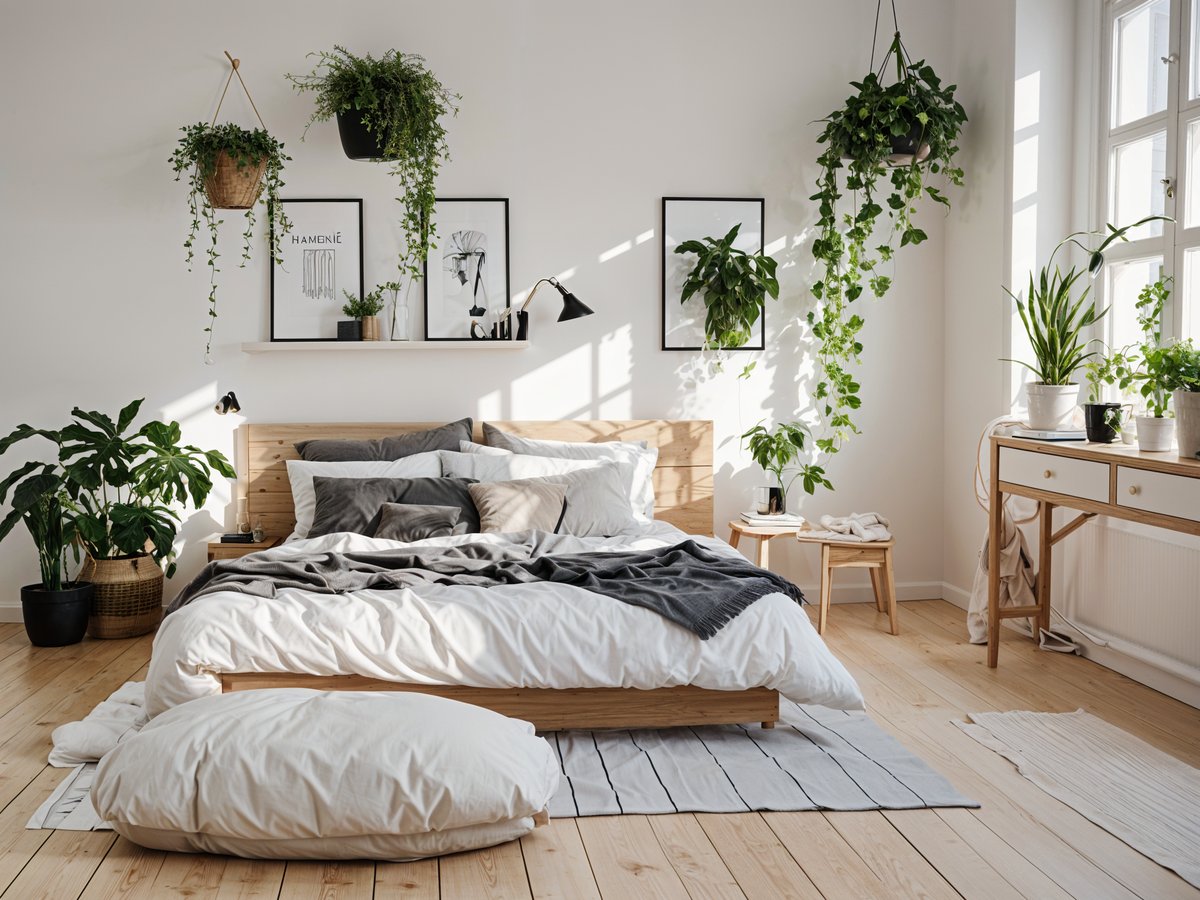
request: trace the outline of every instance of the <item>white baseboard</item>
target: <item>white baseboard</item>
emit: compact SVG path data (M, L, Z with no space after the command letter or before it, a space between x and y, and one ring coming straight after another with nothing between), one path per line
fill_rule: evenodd
M21 609L21 605L19 601L0 601L0 623L21 623L23 620Z

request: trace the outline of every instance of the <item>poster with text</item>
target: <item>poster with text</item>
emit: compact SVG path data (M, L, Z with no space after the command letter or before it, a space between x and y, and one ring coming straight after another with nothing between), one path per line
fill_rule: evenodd
M271 341L337 340L337 321L346 318L340 310L347 301L343 291L360 298L363 288L362 199L288 199L280 201L292 227L280 242L281 262L273 262L271 268Z

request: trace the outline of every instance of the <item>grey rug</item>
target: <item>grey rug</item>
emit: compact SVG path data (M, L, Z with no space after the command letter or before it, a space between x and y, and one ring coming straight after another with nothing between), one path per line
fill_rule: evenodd
M913 809L936 807L979 807L977 803L958 793L952 785L875 724L868 715L799 705L781 698L782 719L773 730L757 726L711 726L649 730L547 733L546 737L559 754L563 770L562 784L550 804L551 817L692 812Z

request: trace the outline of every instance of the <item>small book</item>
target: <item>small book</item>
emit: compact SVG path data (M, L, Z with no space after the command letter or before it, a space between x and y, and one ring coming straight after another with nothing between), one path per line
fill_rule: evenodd
M220 543L254 543L253 535L248 533L244 534L240 533L227 533L221 535Z
M776 526L781 527L798 527L804 524L805 520L802 516L791 514L768 515L750 511L741 513L741 518L747 525L762 527Z
M1017 438L1050 441L1087 441L1085 430L1040 430L1025 428L1017 428L1012 431L1011 436Z

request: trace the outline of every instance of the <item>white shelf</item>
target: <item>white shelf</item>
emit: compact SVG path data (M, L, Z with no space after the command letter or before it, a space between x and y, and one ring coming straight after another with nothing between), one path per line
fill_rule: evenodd
M248 342L241 345L242 352L253 354L272 352L327 352L332 351L367 352L457 350L463 349L480 350L518 350L529 346L529 341L477 340L446 340L442 341L302 341Z

